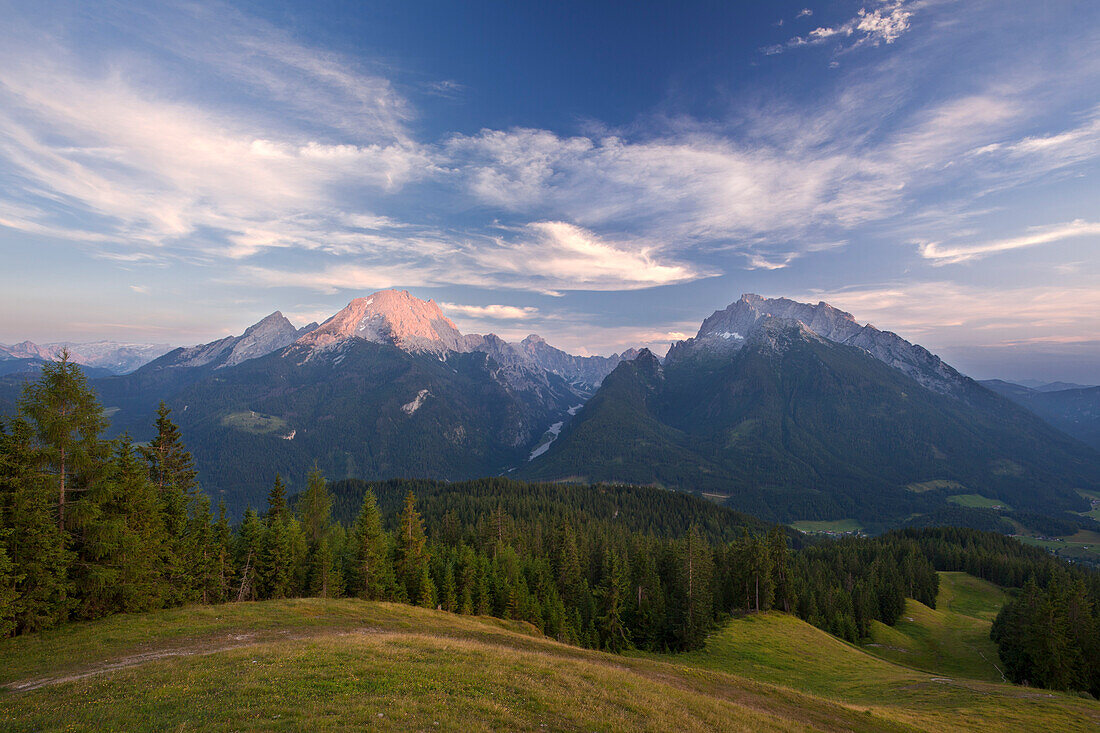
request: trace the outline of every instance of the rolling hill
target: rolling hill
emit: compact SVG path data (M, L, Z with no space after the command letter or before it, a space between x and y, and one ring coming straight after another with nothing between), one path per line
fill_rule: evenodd
M348 600L308 599L193 607L148 614L124 615L41 634L0 640L0 726L7 730L317 730L408 729L517 730L969 730L1002 729L1093 730L1100 721L1100 706L1095 701L998 684L926 674L881 660L789 616L771 613L736 619L714 635L703 650L686 654L620 656L575 648L544 638L522 623L462 616L399 605Z

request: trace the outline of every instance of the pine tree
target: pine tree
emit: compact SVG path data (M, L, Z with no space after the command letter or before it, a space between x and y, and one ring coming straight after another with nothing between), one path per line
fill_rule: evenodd
M416 596L418 606L426 608L432 608L436 606L436 589L429 572L428 562L423 562L420 566L420 576L418 580Z
M583 578L575 534L572 527L565 524L562 528L562 533L557 562L557 569L558 589L565 605L569 607L576 605L579 601L583 591Z
M602 564L600 581L595 591L598 604L597 628L600 634L602 647L614 652L620 651L631 645L623 618L623 609L628 583L624 565L615 549L605 547Z
M319 469L315 467L308 476L306 492L301 497L299 506L302 524L308 542L312 545L318 544L324 536L329 527L331 515L331 498L328 491L327 484Z
M457 609L458 603L454 570L454 564L448 561L444 564L443 577L440 592L440 597L439 602L443 610L454 613Z
M390 557L390 541L382 526L381 513L373 491L367 490L364 496L363 502L352 531L352 559L349 588L355 595L368 600L381 600L389 598L392 592L393 576L393 567Z
M141 611L161 607L164 588L160 564L162 560L162 524L154 487L149 481L147 469L128 439L120 441L103 477L89 487L71 516L77 535L75 547L77 555L72 571L75 592L78 599L78 616L90 619L121 611Z
M56 519L56 497L52 480L41 471L40 455L33 447L32 428L22 418L10 421L10 431L0 424L0 527L8 527L7 555L19 573L12 576L16 595L14 603L14 631L18 633L31 632L54 627L66 620L72 604L69 591L68 567L73 555L67 546L67 535L58 526Z
M12 633L17 627L17 605L18 597L17 586L21 579L21 575L17 574L13 563L7 552L7 545L10 539L11 530L5 529L0 529L0 637L5 637Z
M235 590L235 599L239 601L254 600L258 599L257 566L262 545L264 530L263 525L255 511L250 508L246 510L236 542L236 564L239 569L238 586Z
M277 473L274 482L268 496L268 510L265 519L269 525L274 522L282 520L289 512L286 499L286 489L280 473Z
M229 525L224 501L220 501L218 507L218 517L211 534L210 554L213 562L208 597L210 603L223 603L230 599L230 591L234 576L232 557L232 531Z
M311 595L324 598L335 598L343 594L343 580L336 562L336 550L333 538L324 536L319 542L312 556L311 577Z
M59 528L65 531L69 525L70 503L92 485L108 458L109 448L99 437L107 425L101 406L88 384L84 374L78 365L70 361L67 350L61 353L59 360L43 363L39 380L26 385L18 404L20 413L30 421L36 433L37 445L43 456L45 469L52 479L57 499L57 520Z
M410 602L421 603L424 586L423 576L426 571L429 558L426 548L426 539L422 519L416 508L416 497L410 490L406 496L395 540L395 567L398 583L404 587Z
M293 571L288 533L285 520L277 519L273 521L269 519L264 523L259 553L256 563L257 592L259 597L267 599L280 599L292 595Z
M189 528L189 508L197 511L199 507L190 507L197 495L196 472L192 456L184 447L179 427L170 419L171 409L162 401L158 407L155 425L157 433L147 446L139 449L148 466L148 475L155 487L163 517L164 535L162 567L163 579L169 605L175 605L201 597L200 582L192 554L195 548L186 536Z
M678 572L678 613L679 617L677 632L681 643L688 648L701 644L710 625L713 614L713 600L711 584L713 573L713 558L697 526L693 525L681 545Z
M792 605L791 570L787 540L782 531L779 527L774 527L768 532L767 543L773 575L773 586L775 590L775 604L785 612L790 613Z

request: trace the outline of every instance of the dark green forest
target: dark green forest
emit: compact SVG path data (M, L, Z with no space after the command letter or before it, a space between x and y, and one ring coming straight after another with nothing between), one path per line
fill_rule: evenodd
M897 622L908 596L934 607L940 570L962 570L1016 591L994 626L994 636L1011 677L1031 684L1099 693L1100 576L1000 535L969 529L924 528L895 531L875 538L817 542L689 495L652 488L535 484L489 478L457 484L414 480L329 482L315 469L304 490L289 498L281 477L274 473L265 505L231 526L223 507L216 511L197 483L193 460L167 406L158 411L153 439L140 447L125 437L106 441L102 409L80 369L64 360L44 366L41 378L25 387L17 416L0 424L0 634L31 633L72 621L187 604L237 602L300 596L346 596L415 604L454 612L523 620L553 638L587 647L678 651L699 647L711 631L732 615L776 610L793 614L851 642L866 638L872 621Z

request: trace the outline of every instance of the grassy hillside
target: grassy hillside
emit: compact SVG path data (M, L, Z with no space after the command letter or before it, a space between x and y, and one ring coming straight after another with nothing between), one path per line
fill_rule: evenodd
M907 600L905 611L893 628L875 621L872 626L872 642L868 649L871 653L901 664L932 673L995 682L1002 681L996 645L988 638L992 621L1005 601L1005 593L996 586L963 573L944 572L940 574L940 587L935 610L912 599Z
M392 604L312 599L187 608L140 615L126 615L0 642L0 730L364 730L498 729L541 730L877 730L1012 728L1087 730L1100 724L1100 704L1081 699L980 682L946 681L878 659L786 615L770 614L739 619L714 636L705 649L691 654L618 656L574 648L540 637L524 624L460 616Z
M0 728L6 731L55 730L361 730L365 728L401 730L555 729L560 730L833 730L859 728L898 730L896 725L825 700L664 659L632 659L568 647L533 634L522 624L458 616L400 605L314 599L189 608L144 615L124 616L0 642Z
M807 693L864 711L868 723L857 726L860 730L870 727L870 721L880 719L922 730L946 731L951 730L1096 730L1100 723L1100 703L1066 695L996 683L924 673L883 660L789 616L771 613L738 618L710 639L704 649L676 657L684 664L727 672Z

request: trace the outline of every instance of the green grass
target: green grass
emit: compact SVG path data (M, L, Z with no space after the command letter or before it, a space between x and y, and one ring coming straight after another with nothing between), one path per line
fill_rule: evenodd
M1078 489L1078 493L1088 500L1092 500L1095 499L1100 500L1100 492ZM1084 516L1088 516L1099 521L1100 521L1100 504L1098 504L1097 508L1081 513Z
M827 634L789 615L770 613L736 619L709 639L705 649L677 656L685 664L724 671L806 693L866 711L871 716L921 730L946 731L950 730L1001 731L1014 730L1085 731L1100 727L1100 703L1073 696L948 675L926 673L879 658Z
M1064 558L1092 563L1100 563L1100 533L1093 532L1088 530L1079 530L1076 534L1054 539L1044 539L1037 537L1025 535L1016 535L1016 539L1028 545L1042 547Z
M940 587L935 610L909 598L903 615L893 628L878 622L873 623L870 642L865 648L871 653L903 665L936 674L995 682L1002 681L996 645L989 638L991 622L1005 601L1005 593L997 587L965 573L940 573Z
M244 432L256 434L265 434L277 432L287 433L287 422L283 418L250 411L242 411L225 415L221 420L222 425Z
M998 508L1011 511L1012 507L998 499L993 499L977 494L959 494L948 497L948 501L969 508Z
M814 521L804 520L791 523L790 526L797 530L807 533L830 532L838 533L860 531L862 527L857 520L849 518L847 519L819 521Z
M965 486L955 481L947 480L933 480L925 482L913 483L906 486L907 489L915 493L923 493L928 491L941 490L966 490Z
M787 615L766 614L734 620L711 638L704 650L680 655L640 654L620 656L575 648L544 638L527 624L455 615L401 605L350 600L305 599L189 608L115 617L0 642L0 730L460 730L742 730L746 731L1036 729L1065 731L1094 729L1100 721L1100 704L1078 698L989 683L940 679L872 656ZM979 602L960 596L964 608Z
M0 642L0 717L0 731L77 730L433 730L733 730L756 731L839 730L898 730L891 722L813 696L747 680L723 672L682 665L678 657L630 658L575 648L541 637L527 624L461 616L395 604L309 599L178 609L149 614L121 616Z

